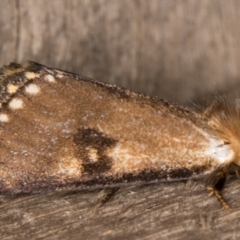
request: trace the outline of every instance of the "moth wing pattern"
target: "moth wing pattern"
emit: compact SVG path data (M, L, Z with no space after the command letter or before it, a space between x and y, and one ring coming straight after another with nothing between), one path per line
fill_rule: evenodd
M99 82L71 73L51 68L29 61L25 66L13 63L0 69L0 101L1 105L0 112L0 192L5 193L36 192L44 190L59 190L84 189L117 186L132 183L171 181L201 177L210 173L226 160L232 158L233 153L229 145L224 145L222 140L214 135L208 121L195 112L168 102L112 85Z

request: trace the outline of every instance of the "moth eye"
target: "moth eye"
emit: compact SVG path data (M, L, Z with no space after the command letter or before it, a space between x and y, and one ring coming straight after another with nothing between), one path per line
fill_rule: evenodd
M223 143L219 144L218 147L223 147L225 145L230 145L230 142L228 141L223 141Z

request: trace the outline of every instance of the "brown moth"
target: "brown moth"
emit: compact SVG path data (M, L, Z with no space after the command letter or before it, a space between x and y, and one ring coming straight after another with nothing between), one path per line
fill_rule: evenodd
M37 63L30 62L23 66L15 63L3 67L0 71L0 193L28 193L39 192L43 190L74 190L111 187L132 184L155 182L164 182L207 177L208 188L215 194L225 207L229 207L220 193L229 172L235 171L238 176L240 172L240 158L239 144L240 140L239 125L240 114L238 104L230 104L224 99L216 100L206 111L201 114L157 98L149 97L129 90L95 81L75 74L46 67Z

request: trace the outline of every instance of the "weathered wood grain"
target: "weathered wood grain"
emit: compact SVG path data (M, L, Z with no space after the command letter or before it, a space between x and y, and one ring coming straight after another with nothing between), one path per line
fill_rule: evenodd
M96 207L103 195L103 191L64 193L44 193L35 195L15 196L1 196L0 201L0 223L1 221L0 233L1 239L118 239L236 239L240 237L239 226L240 214L239 187L239 183L234 183L227 187L224 192L235 210L231 212L224 210L214 197L209 197L205 189L200 183L189 182L187 183L182 183L160 184L149 186L123 188L117 192L111 200L101 207Z
M201 99L218 90L236 93L239 88L240 70L240 31L239 26L240 4L238 0L221 1L195 0L180 1L168 0L138 0L134 1L122 0L98 0L88 1L68 0L37 1L27 0L1 0L0 5L0 65L13 61L22 62L29 59L50 66L76 72L95 79L112 83L181 103L188 103L192 100ZM239 223L240 219L239 180L230 184L224 191L225 195L234 209L232 212L224 211L215 198L209 197L201 183L182 183L160 184L152 186L125 188L118 191L110 201L100 208L96 208L101 198L102 191L66 193L44 193L36 195L12 196L0 196L0 239L7 239L170 239L236 239L240 237Z

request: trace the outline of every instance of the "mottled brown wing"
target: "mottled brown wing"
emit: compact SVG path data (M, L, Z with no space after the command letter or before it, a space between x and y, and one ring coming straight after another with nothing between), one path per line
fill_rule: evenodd
M181 180L206 174L218 166L222 156L225 157L226 153L220 153L216 150L221 142L212 137L208 132L206 123L195 113L160 100L152 98L117 87L101 83L73 74L49 68L36 63L31 62L24 66L12 64L0 70L0 100L1 104L0 115L0 191L12 193L25 192L37 192L43 190L74 189L81 189L120 185L132 182L147 182Z

